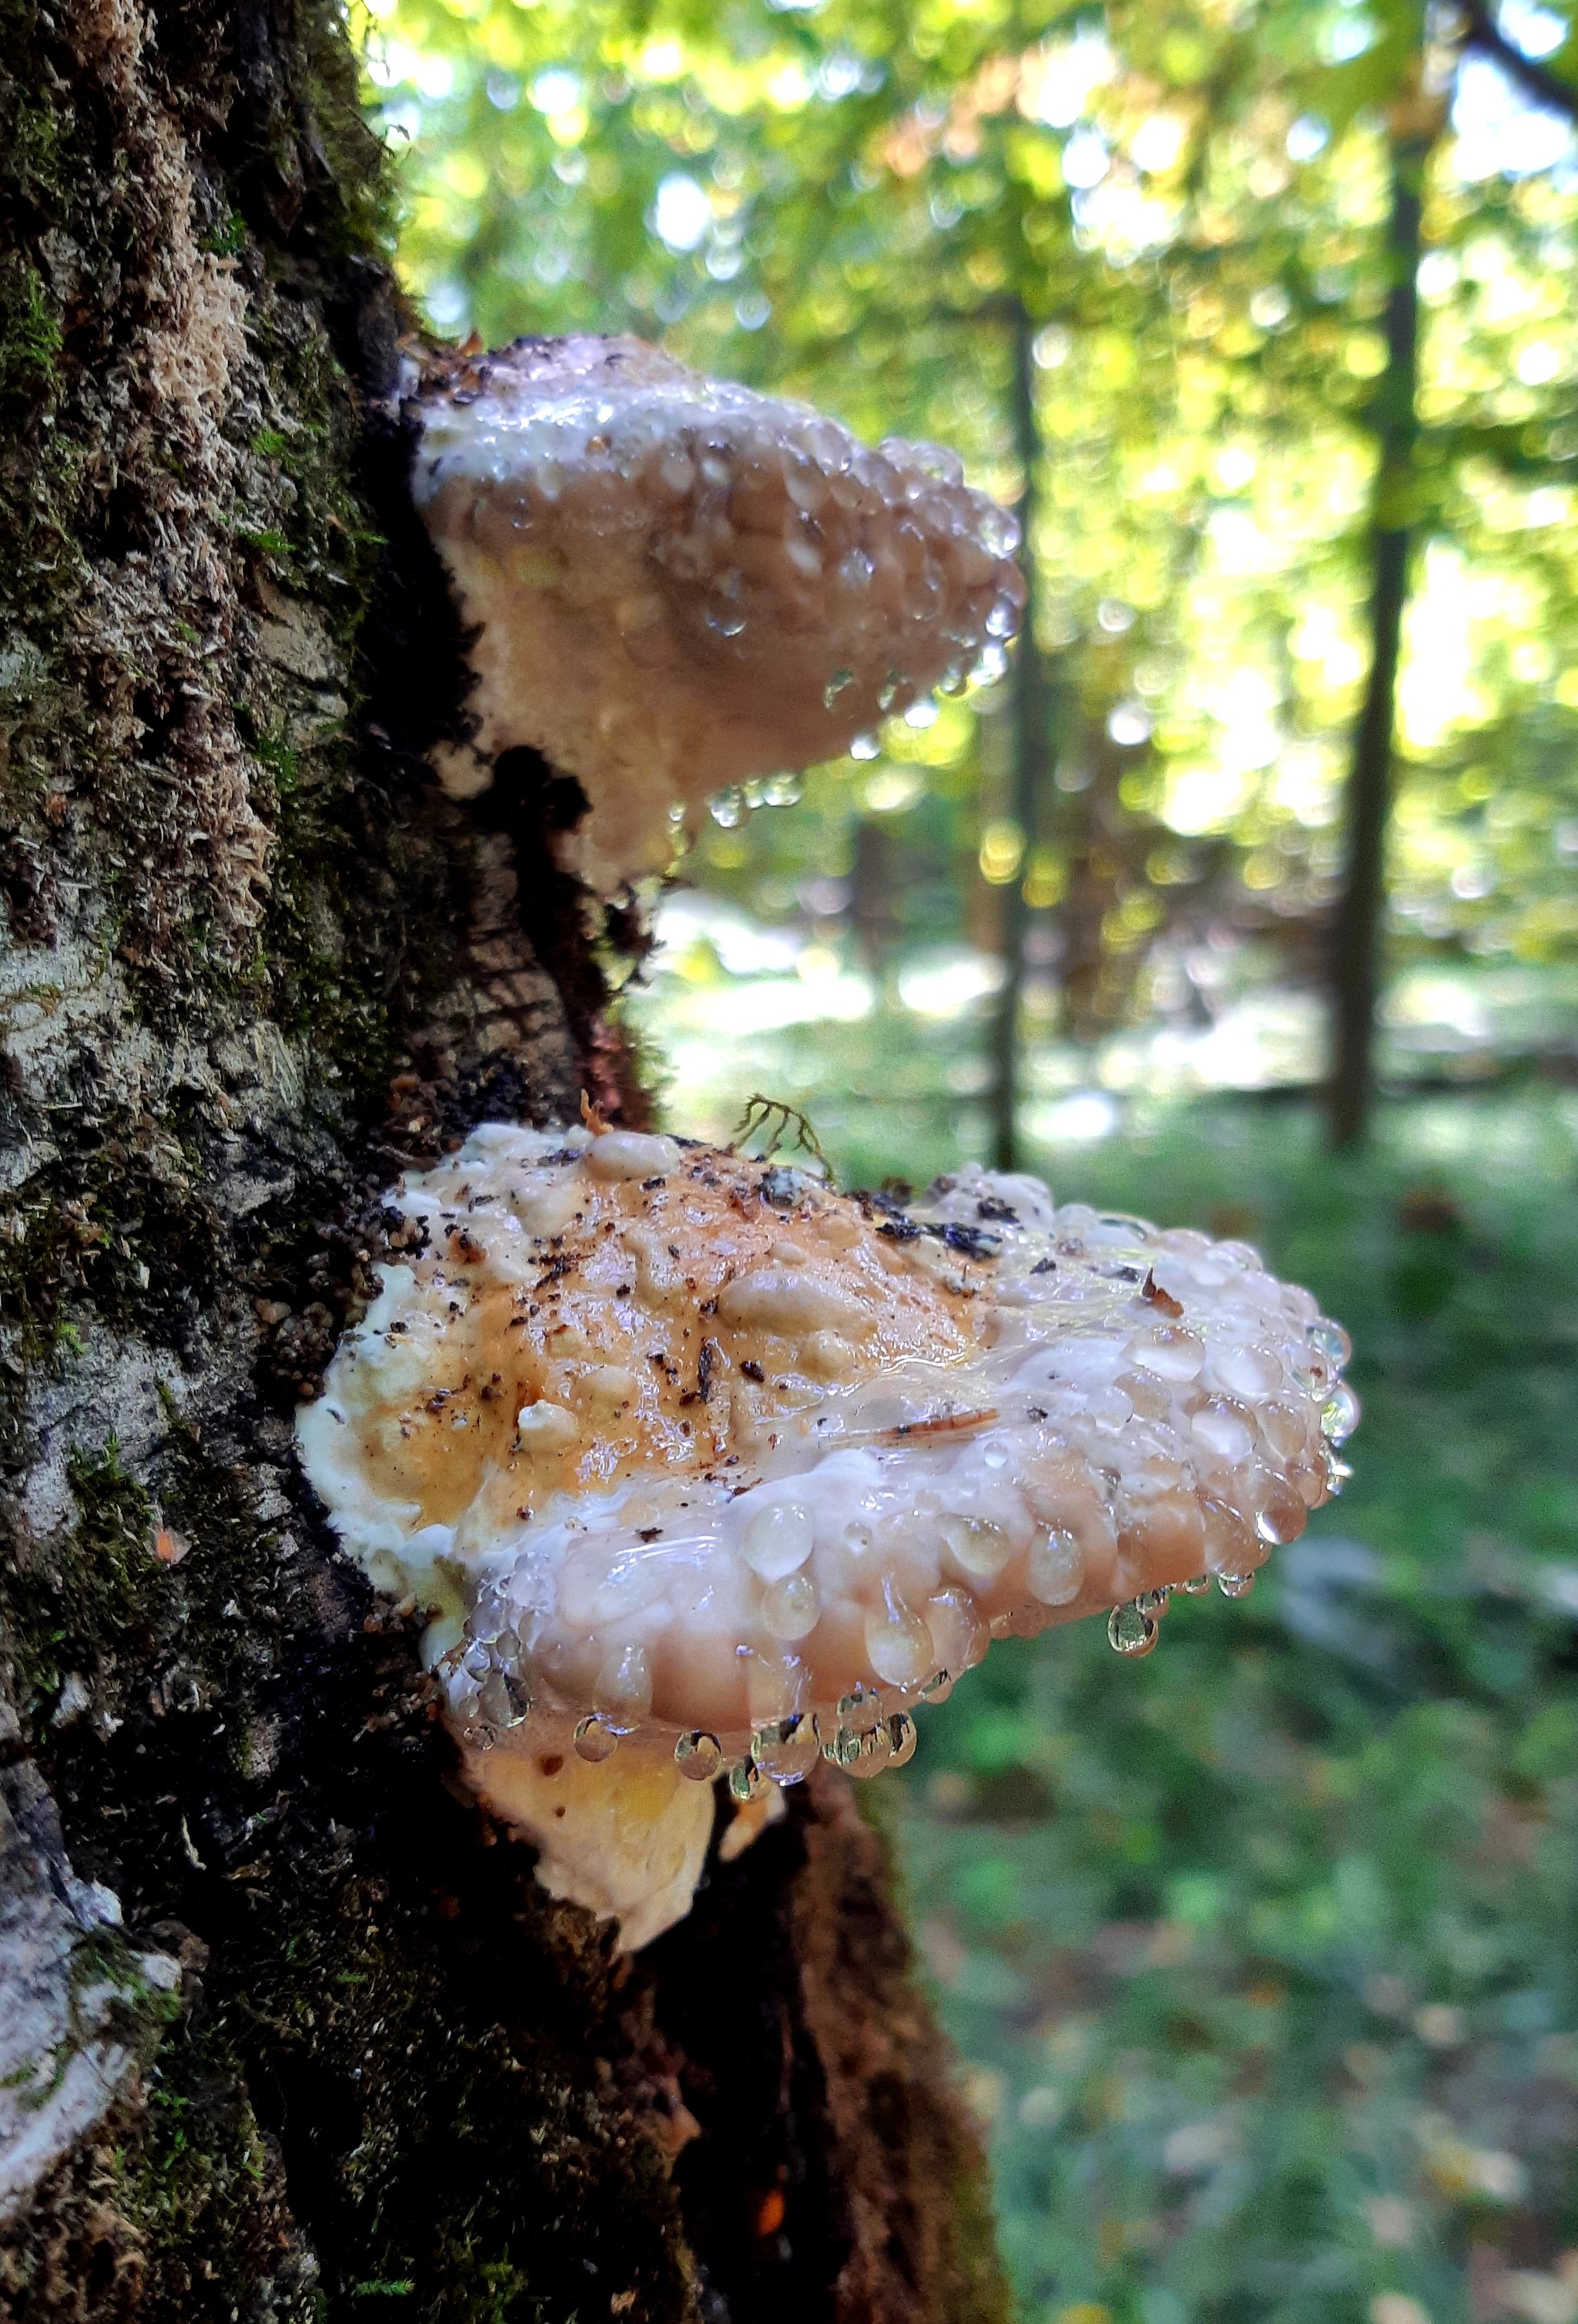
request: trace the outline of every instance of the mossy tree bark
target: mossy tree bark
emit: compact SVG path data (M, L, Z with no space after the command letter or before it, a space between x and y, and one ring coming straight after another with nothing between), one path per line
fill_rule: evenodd
M395 385L401 318L383 251L377 157L358 124L349 59L328 0L0 0L0 887L5 911L0 1222L5 1554L0 1565L0 2314L18 2318L431 2316L459 2319L989 2319L1003 2312L972 2147L908 1968L874 1838L831 1775L735 1865L718 1865L691 1920L632 1963L533 1883L528 1852L490 1830L458 1792L409 1637L338 1562L291 1460L291 1408L368 1283L383 1232L377 1189L488 1111L544 1119L587 1087L607 1106L630 1097L579 907L546 868L558 790L542 769L516 762L475 814L443 801L424 752L460 715L458 640L440 578L410 510Z

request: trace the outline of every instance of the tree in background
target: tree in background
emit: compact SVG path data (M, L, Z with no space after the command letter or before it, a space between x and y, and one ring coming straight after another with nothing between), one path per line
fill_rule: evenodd
M1423 13L1417 5L1036 6L568 7L501 0L399 0L365 25L379 116L407 153L404 250L438 320L496 340L521 328L636 328L713 367L812 394L866 431L945 435L1007 502L1029 493L1037 626L1003 719L990 685L922 729L896 727L826 794L825 823L882 821L893 836L866 864L865 924L916 936L950 889L955 926L1003 959L992 1107L1000 1157L1011 1150L1048 1041L1091 1042L1158 1017L1187 1028L1270 982L1331 995L1333 1126L1358 1129L1373 1084L1375 964L1570 959L1578 928L1564 886L1573 818L1572 347L1563 310L1573 234L1567 21L1554 11ZM786 818L749 845L734 823L715 842L710 875L793 896L806 871ZM845 881L859 849L832 840L812 880ZM874 908L869 877L878 855L898 895Z

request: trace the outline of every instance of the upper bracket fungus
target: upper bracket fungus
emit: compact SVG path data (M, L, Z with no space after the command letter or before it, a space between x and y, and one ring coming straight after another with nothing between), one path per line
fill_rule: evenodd
M545 1883L619 1922L628 1948L684 1914L706 1849L715 1776L743 1803L805 1775L819 1752L860 1776L907 1760L918 1703L941 1697L997 1637L1100 1612L1120 1653L1149 1651L1173 1590L1244 1593L1272 1545L1291 1541L1346 1474L1335 1452L1358 1415L1341 1374L1349 1342L1306 1292L1272 1279L1250 1247L1054 1202L1039 1180L965 1168L913 1204L835 1192L820 1169L646 1134L484 1126L450 1158L392 1191L416 1254L383 1268L381 1292L299 1419L302 1460L345 1545L383 1591L431 1609L425 1642L479 1794L536 1841Z
M1015 632L1024 598L1014 518L964 484L957 457L938 447L889 439L872 450L809 407L705 378L638 339L529 339L466 364L412 401L420 429L412 487L475 634L474 741L445 753L439 772L457 797L485 788L500 752L528 744L583 786L590 811L565 845L567 865L601 893L669 867L679 823L710 794L756 778L781 777L836 754L935 687L953 688Z

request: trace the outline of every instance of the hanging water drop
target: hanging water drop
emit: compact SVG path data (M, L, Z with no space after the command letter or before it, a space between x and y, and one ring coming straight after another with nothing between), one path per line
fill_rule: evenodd
M854 673L851 668L844 667L835 670L832 678L825 687L823 696L825 707L831 709L841 693L854 682Z
M1256 1578L1254 1572L1222 1572L1216 1577L1219 1590L1225 1598L1236 1600L1247 1597L1253 1589Z
M743 1805L752 1801L760 1790L763 1778L760 1769L748 1758L731 1769L728 1779L728 1787L731 1796Z
M874 1776L891 1763L893 1750L893 1741L889 1722L884 1722L860 1737L858 1750L854 1757L843 1762L848 1773L863 1780Z
M1127 1658L1141 1658L1152 1651L1158 1637L1158 1626L1155 1614L1144 1609L1136 1600L1112 1607L1108 1618L1108 1641L1114 1651Z
M914 1720L907 1713L900 1712L891 1716L887 1723L891 1749L888 1764L895 1768L904 1766L913 1757L918 1743L918 1732Z
M1177 1586L1182 1593L1193 1597L1207 1593L1211 1588L1212 1575L1208 1572L1203 1572L1186 1580Z
M1335 1371L1340 1371L1352 1360L1352 1341L1343 1327L1328 1318L1321 1317L1308 1326L1306 1336L1310 1346L1324 1355Z
M531 1708L530 1693L519 1675L503 1669L494 1669L484 1681L479 1692L479 1706L483 1718L494 1729L508 1730L521 1725Z
M1323 1410L1320 1424L1323 1434L1333 1444L1343 1444L1352 1434L1360 1417L1360 1402L1352 1389L1339 1380Z
M601 1764L612 1757L618 1745L619 1737L595 1712L581 1719L574 1730L573 1744L577 1756L590 1764Z
M736 828L743 818L745 808L743 793L738 787L729 787L714 795L708 801L708 811L715 823L725 830Z
M694 1730L679 1737L675 1745L674 1758L681 1774L692 1781L708 1781L715 1775L722 1762L722 1749L717 1738L703 1730Z
M801 1781L809 1773L819 1750L819 1737L815 1716L807 1714L764 1725L754 1735L752 1755L754 1763L763 1774L782 1785Z

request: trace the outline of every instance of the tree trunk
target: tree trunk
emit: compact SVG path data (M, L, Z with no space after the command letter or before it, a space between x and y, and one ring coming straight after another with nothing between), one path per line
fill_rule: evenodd
M1413 459L1417 438L1418 291L1424 172L1442 114L1438 102L1429 99L1428 127L1411 121L1393 130L1392 199L1387 240L1390 283L1386 317L1387 362L1370 412L1379 447L1372 500L1369 675L1355 735L1346 795L1346 863L1343 888L1334 922L1332 970L1333 1048L1329 1091L1331 1139L1339 1148L1360 1140L1367 1130L1374 1096L1374 1035L1385 899L1385 843L1390 808L1397 678L1408 582ZM1423 109L1415 97L1409 112Z
M983 2319L1004 2313L974 2148L911 1978L877 1841L831 1769L794 1796L790 1819L712 1877L689 1920L633 1961L533 1882L530 1856L466 1801L409 1633L337 1557L292 1460L291 1407L369 1284L382 1234L379 1190L485 1114L562 1114L585 1085L606 1109L638 1104L606 1028L580 899L550 871L543 836L561 787L521 753L473 810L443 799L424 754L461 716L457 632L438 567L410 508L395 388L401 317L383 254L382 180L330 0L0 1L0 862L7 918L0 1205L5 1551L0 1572L0 2315L20 2319L426 2317L468 2319Z

